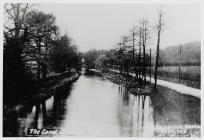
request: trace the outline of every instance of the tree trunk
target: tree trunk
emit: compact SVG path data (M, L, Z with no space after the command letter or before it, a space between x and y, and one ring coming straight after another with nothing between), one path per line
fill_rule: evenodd
M160 41L160 35L163 28L163 24L164 26L162 19L162 10L160 10L159 17L159 21L157 26L158 36L157 43L156 58L155 72L154 77L155 81L154 88L156 88L157 83L157 79L158 73L157 72L159 59L159 55Z
M145 26L147 25L144 25L143 39L143 73L144 81L144 85L146 85L146 59L145 61L146 58L145 56L146 52L146 48L145 50L146 44L146 27Z
M141 29L140 27L139 36L139 48L138 61L138 73L139 79L138 77L139 80L139 84L141 88L141 80L140 82L141 78L141 61L140 63L141 57Z
M154 77L155 81L154 88L156 88L157 82L157 73L158 65L159 57L159 53L160 39L160 28L158 31L158 36L157 45L156 58L155 72Z
M41 77L41 71L40 60L38 60L37 63L37 77L39 81ZM42 41L38 41L37 46L37 52L38 58L36 59L40 59L41 47L40 42Z
M44 64L42 66L42 76L44 80L47 76L47 66L48 65Z

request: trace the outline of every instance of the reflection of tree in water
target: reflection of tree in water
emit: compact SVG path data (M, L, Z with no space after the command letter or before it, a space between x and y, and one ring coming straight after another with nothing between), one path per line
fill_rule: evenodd
M136 102L138 103L137 106L137 117L136 115L137 119L135 120L137 120L136 124L138 125L136 126L138 131L136 132L137 136L141 136L143 134L144 128L145 115L144 113L145 107L146 95L136 95L136 100L137 98Z
M46 101L43 101L41 104L41 109L39 105L36 105L36 110L33 124L36 124L36 129L38 125L38 122L40 110L42 111L42 120L43 120L41 125L45 128L51 128L55 127L57 128L60 124L61 120L65 119L64 118L65 112L67 108L66 107L66 102L71 90L71 86L67 85L64 86L59 88L58 88L55 95L53 97L53 106L51 110L46 110ZM34 126L35 128L35 125Z
M4 114L3 123L3 136L6 137L15 137L20 135L20 136L24 135L24 131L22 131L26 129L26 124L25 126L26 120L23 118L26 118L28 113L31 113L32 111L32 106L26 106L23 110L19 112L17 111L12 111L6 114Z
M43 118L44 122L43 120L43 125L45 125L46 119L47 121L46 108L46 101L43 101L42 104L42 108Z
M122 135L133 136L141 136L141 135L143 132L144 123L145 119L144 114L145 105L146 97L145 95L138 95L140 94L134 95L130 93L129 93L127 88L120 86L119 87L119 97L118 102L119 100L119 105L118 118L120 126L120 131ZM119 99L121 98L122 100Z
M46 101L42 101L42 103L35 105L35 114L33 120L33 121L30 125L31 128L37 128L35 129L41 128L39 126L41 122L39 122L39 118L41 113L42 113L42 121L43 119L41 126L44 126L46 121Z
M40 104L38 104L34 107L36 107L35 113L34 120L31 126L33 127L31 128L38 128L38 122L40 110Z
M128 90L129 89L125 88L123 94L123 101L124 105L129 105L129 95Z
M118 115L117 113L118 119L119 127L121 135L126 136L131 136L132 134L131 135L132 130L131 129L133 128L129 127L132 125L130 119L131 121L131 117L130 115L131 111L129 105L130 107L129 100L129 95L126 88L120 85L119 84L118 94L119 92L118 97Z
M67 108L65 108L66 106L66 101L69 95L71 90L72 85L71 87L69 84L65 84L65 85L61 87L56 90L56 94L50 99L53 99L53 105L50 110L50 108L46 106L46 102L49 100L42 101L42 102L37 104L32 107L31 106L26 108L25 109L25 110L20 113L14 112L11 114L7 115L7 117L4 117L4 121L3 122L4 128L3 135L6 136L25 136L26 132L25 131L29 128L50 128L57 127L60 125L60 121L64 119L64 115Z

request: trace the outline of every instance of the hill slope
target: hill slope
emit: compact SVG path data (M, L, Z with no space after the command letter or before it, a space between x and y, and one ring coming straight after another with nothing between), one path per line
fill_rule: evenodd
M184 44L181 45L181 64L186 65L200 65L201 51L201 43L197 41L198 42L192 42ZM167 47L164 49L160 50L160 63L168 64L171 65L178 64L179 62L180 57L179 54L180 45L176 45L178 46L171 46Z

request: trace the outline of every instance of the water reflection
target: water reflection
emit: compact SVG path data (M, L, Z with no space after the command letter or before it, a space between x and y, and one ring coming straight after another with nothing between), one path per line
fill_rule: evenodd
M123 98L119 98L119 99L123 99L119 101L118 119L120 124L120 132L121 136L153 136L153 123L152 110L149 96L143 95L137 95L137 96L130 94L129 93L127 88L121 87L119 85L119 95Z
M199 105L200 101L196 98L182 95L177 95L173 103L171 98L168 100L163 98L161 91L157 91L154 96L138 95L129 94L128 89L120 85L117 85L101 77L93 75L83 75L71 86L68 85L58 89L56 94L49 99L33 106L29 108L22 114L16 114L9 117L4 123L4 135L9 136L25 136L27 128L53 128L60 129L60 136L134 136L155 136L155 127L160 126L169 125L200 124L200 115Z

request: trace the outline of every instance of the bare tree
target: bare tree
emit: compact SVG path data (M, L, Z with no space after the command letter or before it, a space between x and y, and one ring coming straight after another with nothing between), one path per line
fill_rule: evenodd
M36 4L24 4L18 3L16 4L5 4L4 7L4 11L5 19L8 19L5 21L4 28L6 30L4 30L6 34L12 36L16 38L16 39L20 37L20 35L22 35L25 30L26 26L26 22L25 22L27 14L32 8Z
M118 61L117 59L118 63L118 69L121 74L122 72L122 61L121 61L123 53L122 45L122 41L121 40L118 44L119 47L117 51L117 57Z
M126 73L126 75L129 75L129 68L131 59L130 55L128 58L129 51L128 53L128 48L129 48L128 43L129 39L128 36L124 36L126 35L122 36L121 40L122 42L123 53L122 62L124 70Z
M161 34L164 30L164 25L165 25L163 20L165 20L163 18L164 14L161 8L159 12L159 18L157 26L156 24L157 38L157 42L156 57L155 72L154 77L155 81L154 88L156 88L157 82L157 73L159 58L159 54L160 44L160 40Z
M148 33L148 26L147 28L148 24L148 21L146 20L142 20L142 39L143 53L143 75L144 85L146 85L146 45Z
M139 27L139 32L138 30L139 34L138 32L139 38L139 42L138 43L139 47L138 56L138 76L139 82L141 79L141 56L142 42L142 31L141 22L138 24L140 24ZM141 82L138 83L140 83L140 87L141 86Z
M135 60L136 56L135 58L136 54L135 55L136 51L136 47L135 49L136 45L136 39L137 35L136 37L137 33L137 29L136 26L132 26L134 27L130 30L131 34L132 48L132 52L131 50L132 56L132 63L134 67L134 71L136 75L135 78L135 80L138 80L138 69L136 63L136 58Z

